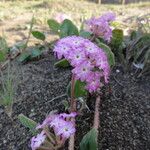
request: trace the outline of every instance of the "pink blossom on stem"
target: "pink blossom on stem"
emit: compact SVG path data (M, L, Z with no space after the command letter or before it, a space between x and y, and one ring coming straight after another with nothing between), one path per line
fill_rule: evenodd
M113 13L107 13L97 18L94 17L88 20L86 20L85 25L86 25L85 30L87 30L89 32L93 33L95 36L100 37L109 42L110 42L112 35L112 30L109 24L110 22L115 20L115 14Z
M97 70L97 72L92 72L89 77L87 81L86 89L91 93L91 92L95 92L99 89L97 88L100 88L100 74Z
M44 131L41 132L41 133L36 136L32 137L31 142L31 146L32 150L35 150L39 148L44 142L46 138L46 135Z
M87 84L86 89L87 89L91 92L96 92L96 88L98 90L100 86L100 79L104 78L105 82L107 83L109 78L110 68L108 62L107 57L104 51L96 45L89 40L78 36L69 36L71 37L66 37L61 39L57 42L55 46L54 51L59 59L63 57L69 61L74 68L73 68L72 72L75 76L75 78L84 82ZM99 81L96 77L96 75L92 75L94 74L98 74L93 70L99 70L99 74L101 75ZM89 80L89 78L92 82L90 84ZM90 78L93 77L93 80ZM59 48L62 47L64 48ZM64 49L65 46L65 51ZM95 89L94 87L95 84Z
M60 125L59 127L55 127L55 131L56 135L62 136L62 138L67 139L73 134L75 133L75 128L73 122L70 121L70 122L65 121L65 122Z
M93 67L91 63L87 61L83 61L80 65L76 66L72 71L72 72L76 77L76 78L81 80L82 81L86 81L86 80L89 76Z
M60 117L64 118L62 119L67 119L74 118L78 115L77 114L76 112L73 112L69 114L64 113L60 114Z

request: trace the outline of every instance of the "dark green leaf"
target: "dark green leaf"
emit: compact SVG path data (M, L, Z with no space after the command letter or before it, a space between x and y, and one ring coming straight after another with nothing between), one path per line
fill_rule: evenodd
M111 46L114 50L118 50L118 48L122 45L123 41L123 37L124 39L123 34L123 30L119 29L115 29L112 31L112 35Z
M70 63L65 59L63 59L59 61L54 64L55 67L61 67L65 68L70 66Z
M7 41L4 39L6 38L0 37L0 51L4 51L2 52L7 53L9 49L8 46Z
M89 32L84 31L80 31L79 35L82 37L87 38L87 39L91 38L91 33Z
M37 49L33 49L31 52L31 58L35 58L41 56L42 53L41 50Z
M109 64L111 67L115 65L115 60L114 55L110 48L108 47L110 46L108 46L103 43L98 41L98 46L104 50L107 56L109 63Z
M85 83L80 81L81 80L76 80L75 83L74 92L75 98L83 97L87 95L87 91L85 89ZM67 87L67 93L70 98L71 95L71 82L70 82Z
M34 37L40 40L44 41L46 37L45 37L44 33L37 31L33 31L31 32Z
M6 54L2 51L0 51L0 62L5 60L6 56Z
M66 19L65 19L61 25L60 28L60 37L62 38L68 36L75 35L79 35L78 29L70 20Z
M97 130L93 128L93 129L90 130L83 138L80 144L80 150L97 150Z
M27 61L31 58L31 54L29 52L25 52L21 54L18 60L19 62L24 63Z
M53 32L58 33L60 28L60 24L55 20L51 19L50 18L47 22L49 26L49 27Z
M29 118L22 114L21 113L18 117L18 118L22 125L29 129L33 134L36 134L37 133L36 129L37 123Z

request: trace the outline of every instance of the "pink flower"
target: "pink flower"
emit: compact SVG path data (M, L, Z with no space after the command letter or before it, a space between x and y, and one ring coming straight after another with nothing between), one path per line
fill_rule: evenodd
M62 138L67 139L73 134L75 133L75 128L73 123L71 122L67 122L67 120L64 124L60 124L62 125L58 128L56 128L55 132L56 130L56 135L62 136Z
M76 66L72 71L73 74L75 74L76 78L81 80L82 81L86 81L86 80L91 72L91 71L93 67L90 62L86 61L83 61L80 65Z
M66 122L63 118L59 117L61 116L59 115L54 118L53 119L50 123L50 125L49 123L50 127L59 128L60 126Z
M86 41L84 45L85 47L85 52L89 55L90 54L94 54L92 53L96 54L99 50L99 49L94 43L90 42L87 40L87 43Z
M66 56L71 49L69 45L63 43L59 43L55 46L54 51L57 55L57 56L60 60L63 56Z
M71 17L65 14L61 13L57 13L55 16L55 20L60 23L61 23L66 19L72 20L71 19Z
M73 50L70 54L69 52L68 58L70 61L72 66L75 66L80 64L84 61L86 60L86 56L84 51L83 48L76 48L75 50L74 48L74 52Z
M96 92L96 88L97 90L100 86L100 79L102 78L104 78L106 83L107 83L109 78L110 68L108 62L107 57L104 51L96 45L89 40L81 37L75 36L69 36L71 37L66 37L58 41L54 49L54 51L58 57L58 58L62 58L63 57L69 61L74 68L73 68L72 72L75 76L75 78L84 82L87 84L86 88L91 92ZM105 25L100 31L100 32L104 32L103 36L108 40L110 39L110 36L107 36L107 32L103 31L104 29L105 31ZM92 73L96 75L95 70L98 70L101 75L101 78L99 76L99 80L93 75L91 76ZM107 25L108 25L108 22L104 21ZM92 81L90 82L89 83L89 78ZM90 78L93 77L93 80ZM98 19L97 23L99 21Z
M115 14L113 13L107 13L105 14L100 17L96 18L94 17L86 21L85 24L86 25L85 30L87 30L89 32L93 33L95 36L100 37L109 42L111 40L112 34L112 30L109 24L110 21L114 21L115 19Z
M45 132L43 130L42 132L35 137L36 136L32 137L31 142L31 146L32 150L35 150L39 148L44 142L46 138Z
M108 22L114 21L116 18L116 17L115 13L111 12L109 12L104 14L99 18L103 19Z
M61 117L65 119L75 118L77 115L77 113L75 112L73 112L69 114L64 113L60 114L60 118Z
M48 116L47 116L45 120L44 120L42 124L39 124L36 128L36 129L40 129L46 127L44 126L50 125L50 124L52 121L57 115L50 115Z
M100 88L100 73L98 72L92 72L89 77L87 81L86 89L91 93L91 92L95 92L99 89L97 88Z

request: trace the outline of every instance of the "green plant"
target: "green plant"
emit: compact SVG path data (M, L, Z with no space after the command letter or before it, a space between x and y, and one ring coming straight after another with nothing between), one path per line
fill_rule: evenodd
M150 42L149 44L150 38L150 34L144 34L139 36L138 32L136 32L134 31L131 35L131 40L127 48L126 61L127 61L128 69L130 69L132 67L136 68L136 73L138 73L139 78L142 74L146 73L146 74L150 72ZM134 37L133 35L134 33Z
M14 83L15 77L14 78L14 73L10 68L10 63L9 63L5 74L1 71L0 70L1 76L1 78L0 82L1 80L0 95L0 105L4 105L6 109L7 114L10 116L11 116L12 110L12 106L13 104L15 91L16 87L16 83Z
M97 130L95 128L91 129L86 135L85 134L80 144L80 150L97 150L97 139L96 141L97 135Z
M4 37L0 37L0 62L5 61L7 56L8 50L9 50L8 45Z
M29 129L30 131L33 135L37 134L37 130L36 129L37 123L29 118L22 114L21 113L18 117L18 118L22 125Z
M125 60L123 59L125 59L123 54L124 44L124 39L123 30L121 29L114 29L112 32L112 36L111 43L109 44L112 50L115 55L117 60L123 64L125 64Z

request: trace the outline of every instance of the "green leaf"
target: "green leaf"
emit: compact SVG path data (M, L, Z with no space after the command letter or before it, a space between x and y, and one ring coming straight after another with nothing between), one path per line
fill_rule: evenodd
M80 150L97 150L97 130L93 128L93 129L90 130L83 138L80 144Z
M26 62L30 59L31 55L29 52L25 52L21 54L18 60L19 62L24 63Z
M55 67L61 67L65 68L70 66L70 63L65 59L63 59L59 61L54 64Z
M79 35L82 37L89 39L91 37L91 33L86 31L82 31L84 30L80 31Z
M46 37L45 37L44 33L37 31L33 31L31 32L34 37L40 40L44 41Z
M110 47L101 42L97 41L98 42L98 46L104 50L107 56L109 63L109 64L112 68L115 64L115 59L114 54L111 50Z
M34 58L41 56L42 53L41 50L37 49L33 49L32 51L31 49L31 59Z
M6 54L2 51L0 51L0 62L5 60L6 56Z
M78 28L72 23L73 22L67 19L65 19L61 25L60 28L60 37L62 38L68 36L75 35L79 35Z
M2 51L6 53L7 53L9 49L8 46L7 41L4 39L6 38L0 37L0 51Z
M37 123L31 119L22 114L21 113L18 117L18 118L22 125L29 129L33 134L36 134L37 133L36 129Z
M87 95L87 91L85 89L85 83L80 81L81 80L76 80L75 83L74 92L75 98L83 97ZM70 98L71 96L71 82L70 82L67 87L67 93Z
M111 44L114 49L118 49L122 44L124 38L123 35L123 30L119 29L114 29L112 32L112 37Z
M60 24L55 20L53 19L49 19L47 22L47 23L49 26L49 27L53 32L58 33L60 28Z

